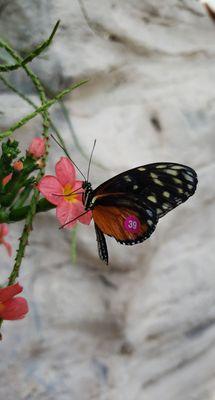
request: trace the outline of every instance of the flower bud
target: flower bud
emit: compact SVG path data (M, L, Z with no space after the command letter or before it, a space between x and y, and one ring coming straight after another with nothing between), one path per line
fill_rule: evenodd
M16 171L22 171L23 167L23 162L19 160L19 161L14 162L13 167Z
M2 183L4 187L9 181L10 181L12 177L12 173L9 174L3 178Z
M28 154L32 155L33 157L38 158L42 157L45 153L46 148L45 143L45 139L39 137L35 137L32 141L28 149Z

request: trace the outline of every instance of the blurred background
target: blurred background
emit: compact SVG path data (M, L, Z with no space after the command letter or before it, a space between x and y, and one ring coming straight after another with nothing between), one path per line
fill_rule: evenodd
M94 227L79 224L77 235L77 259L75 265L71 260L71 230L59 231L54 212L37 215L19 279L30 305L30 312L23 321L4 323L0 368L0 398L10 400L53 400L215 400L215 307L214 228L215 167L214 156L215 134L215 26L200 3L194 0L57 0L0 0L0 36L11 44L23 57L41 41L48 37L57 20L62 21L50 48L30 65L41 80L50 96L82 79L89 78L89 82L66 97L63 102L51 108L51 117L64 139L72 156L83 171L87 170L89 156L95 137L97 141L90 177L93 187L125 169L157 161L172 161L190 165L198 172L199 185L195 196L160 220L155 233L143 244L130 247L121 246L112 239L108 239L110 265L107 269L98 258ZM0 130L4 130L32 110L31 106L0 82ZM39 100L29 79L22 70L6 74L11 83L38 105ZM24 150L35 135L41 133L41 117L37 117L15 133ZM5 281L11 269L12 262L1 248L1 282ZM64 154L52 141L48 171L53 173L55 162ZM10 226L10 240L15 250L22 226L21 222ZM2 52L0 60L11 61Z

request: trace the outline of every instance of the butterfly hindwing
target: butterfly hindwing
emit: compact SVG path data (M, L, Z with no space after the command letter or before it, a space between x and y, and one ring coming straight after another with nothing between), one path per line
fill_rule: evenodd
M142 242L148 238L153 232L156 226L158 220L156 212L145 204L140 196L126 194L109 194L99 195L99 198L95 201L95 206L92 211L94 221L99 230L105 234L113 237L122 244L131 245Z
M167 162L163 163L155 163L142 166L126 171L106 181L93 191L93 195L97 198L105 194L112 193L112 195L120 193L126 193L140 196L147 206L155 210L159 218L165 215L169 211L185 201L192 195L194 194L197 183L197 175L193 169L185 165Z

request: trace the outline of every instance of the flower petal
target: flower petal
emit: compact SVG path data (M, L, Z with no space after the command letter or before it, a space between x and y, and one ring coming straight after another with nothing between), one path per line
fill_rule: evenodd
M42 157L45 153L46 149L46 142L44 138L36 137L35 137L30 144L28 149L28 153L32 155L33 157L38 158Z
M0 309L0 318L4 319L5 320L15 320L24 318L25 314L28 312L29 308L28 309L28 304L25 298L21 297L17 297L4 302L2 309L1 311Z
M23 287L18 283L15 284L11 285L7 287L1 288L0 289L0 302L5 302L12 298L14 296L23 291Z
M93 212L89 211L87 213L82 216L78 219L81 223L88 225L89 225L92 219L92 213Z
M41 192L48 201L55 205L57 205L61 202L62 198L61 196L63 193L63 187L55 176L47 175L41 179L37 186L39 191ZM59 196L55 196L56 193Z
M2 183L4 187L11 179L13 174L11 172L10 174L3 178Z
M77 179L73 187L73 192L76 191L77 195L76 199L80 201L81 203L82 201L82 197L83 199L82 194L84 193L84 189L82 188L83 182L84 181L78 180Z
M7 224L4 223L0 224L0 241L2 237L7 235L9 231L8 226Z
M59 161L56 163L55 170L57 178L62 185L63 186L64 186L69 183L73 187L74 183L75 185L75 180L76 174L74 166L70 160L66 157L61 157Z
M78 220L80 215L85 212L84 205L80 202L71 203L63 200L57 207L56 211L56 215L61 225L68 223L65 227L66 228L71 228L76 224ZM67 222L74 220L75 218L75 221L69 223Z

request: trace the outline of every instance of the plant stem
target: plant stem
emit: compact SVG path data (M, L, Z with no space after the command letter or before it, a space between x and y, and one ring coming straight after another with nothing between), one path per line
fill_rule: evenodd
M25 65L30 62L35 58L50 45L53 38L58 28L60 21L59 19L54 27L52 32L48 39L44 41L37 47L28 55L23 59L19 59L21 60L16 62L18 63L10 65L6 64L0 64L0 72L5 72L12 71L24 66ZM11 50L11 49L7 43L2 40L0 40L0 47L3 48L9 52L11 52L7 50Z
M26 124L28 121L32 119L37 115L46 110L56 103L58 101L64 97L64 96L80 86L88 82L88 80L84 80L75 84L71 87L67 89L64 90L58 94L52 99L48 101L41 106L39 107L32 113L23 118L19 121L13 125L12 125L10 129L0 133L0 140L6 137L7 137L11 136L14 131L19 128Z
M35 109L37 109L37 105L27 96L25 95L21 92L7 80L4 76L0 74L0 79L5 85L7 87L10 89ZM53 122L54 121L50 120L50 126L55 133L58 139L65 149L66 146L62 137L59 131L56 126Z
M15 260L15 263L9 279L8 286L15 282L16 278L18 277L22 259L24 255L26 246L28 244L28 240L29 234L32 229L32 225L34 217L36 213L37 208L37 204L39 197L39 190L35 189L32 197L27 211L25 224L20 240ZM38 93L43 106L47 101L44 89L39 79L35 73L27 66L16 52L7 44L5 50L20 64L32 81ZM40 170L36 178L37 183L43 175L45 170L46 162L48 155L48 141L49 137L48 132L50 124L50 119L48 111L44 110L45 111L41 112L43 119L43 130L42 134L45 140L45 144L46 148L45 154L43 158L43 166ZM45 41L47 47L50 43L57 29L59 22L55 26L53 31L48 41ZM43 44L40 48L45 48ZM27 58L30 60L30 57Z
M76 253L77 237L77 224L71 231L71 262L74 264L76 264Z
M48 111L48 109L65 95L69 93L76 88L87 82L86 80L73 85L70 89L66 89L59 93L52 99L48 101L42 84L37 76L26 64L41 53L45 48L49 46L59 25L59 20L54 28L50 37L39 46L24 59L21 58L8 44L3 41L0 41L0 47L4 48L13 58L17 63L13 65L6 65L0 66L0 71L7 71L21 67L23 68L33 83L39 95L42 105L36 108L35 104L21 94L21 97L34 107L35 111L29 114L11 126L9 130L0 133L0 140L12 135L14 131L26 124L26 123L37 115L41 113L43 118L43 136L46 140L46 152L43 159L44 165L40 170L36 178L36 182L40 180L44 173L46 161L48 156L48 141L49 137L48 133L51 122ZM29 205L18 209L12 210L9 215L9 222L15 221L26 218L24 228L20 240L13 269L8 279L8 285L12 285L18 277L22 259L23 259L28 240L32 227L34 217L37 212L45 211L55 206L46 203L45 198L38 201L39 197L39 191L35 189ZM19 92L13 87L11 86L5 78L1 77L0 78L3 82L14 91Z

